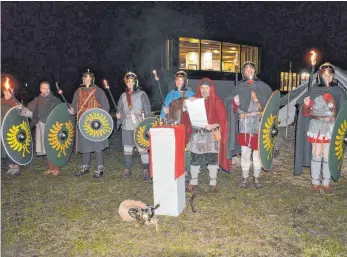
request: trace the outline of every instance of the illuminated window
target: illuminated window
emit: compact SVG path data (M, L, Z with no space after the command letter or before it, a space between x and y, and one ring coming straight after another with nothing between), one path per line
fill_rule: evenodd
M207 70L220 71L221 69L220 65L221 61L220 59L221 57L221 42L214 41L208 40L201 40L201 69L203 70Z
M255 63L256 67L256 72L258 75L259 71L259 66L258 51L258 47L249 46L245 45L242 45L241 48L241 65L247 61L251 61L251 62Z
M222 42L222 71L227 72L235 72L235 64L236 58L238 59L237 61L239 69L238 69L240 73L240 45L229 43Z
M195 70L199 70L200 68L200 41L199 39L187 38L180 37L179 40L179 67L182 69Z

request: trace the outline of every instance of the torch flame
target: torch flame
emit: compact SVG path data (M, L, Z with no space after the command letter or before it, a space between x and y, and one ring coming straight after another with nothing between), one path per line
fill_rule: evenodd
M105 80L104 78L103 83L107 89L109 87L108 83L106 79Z
M6 79L5 86L8 91L10 88L9 79L7 76Z
M316 64L316 60L317 54L316 52L312 50L310 53L311 53L311 64L314 65Z
M156 75L156 70L153 70L153 74Z

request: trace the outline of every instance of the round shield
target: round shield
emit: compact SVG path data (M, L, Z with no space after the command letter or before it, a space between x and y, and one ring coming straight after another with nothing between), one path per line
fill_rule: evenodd
M16 107L12 107L5 115L2 122L1 135L3 146L8 156L16 163L20 165L25 165L29 164L32 160L33 156L33 142L32 138L30 125L27 118L19 116Z
M141 148L148 149L150 146L150 141L148 133L150 128L156 125L157 124L156 120L157 121L156 117L148 117L140 122L135 129L134 134L134 139L136 146Z
M69 114L68 109L65 103L61 103L54 108L48 116L45 128L44 137L44 142L47 158L53 165L58 166L64 166L69 160L71 156L74 146L75 117Z
M261 118L261 123L258 136L259 153L261 162L263 169L267 171L271 168L272 164L273 156L274 149L277 141L278 131L278 120L280 104L280 93L277 89L271 96L267 103Z
M329 149L329 153L328 162L330 172L333 179L337 181L339 178L344 156L345 147L347 143L347 101L339 111L338 115L335 122Z
M83 113L78 122L79 129L83 137L93 142L97 142L105 140L112 134L114 125L113 120L110 114L104 110L99 108L93 108Z

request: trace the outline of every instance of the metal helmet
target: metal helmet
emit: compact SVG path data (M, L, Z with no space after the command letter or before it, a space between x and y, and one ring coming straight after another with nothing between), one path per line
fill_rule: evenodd
M91 70L89 69L87 69L87 71L83 73L82 80L84 86L85 84L85 79L88 75L89 76L92 78L92 82L91 85L94 85L95 79L95 77L93 73L89 71Z
M317 79L318 79L318 84L322 84L327 85L328 83L324 80L323 75L324 74L328 74L333 76L333 78L335 74L335 70L334 68L331 64L327 62L327 63L322 64L319 68Z
M125 84L128 82L133 82L134 84L133 89L134 91L139 88L138 83L138 78L136 74L132 72L127 72L129 73L125 73L127 74L125 75L123 80ZM128 88L127 89L128 91Z
M246 61L242 66L241 71L243 79L249 79L251 78L246 78L244 74L245 69L248 67L250 67L254 69L255 70L256 70L256 66L255 63L254 63L250 61ZM253 79L256 78L256 74L255 73Z
M184 71L180 70L176 72L175 75L175 81L178 78L183 78L184 80L184 84L181 89L183 91L185 91L188 85L188 76L186 72Z

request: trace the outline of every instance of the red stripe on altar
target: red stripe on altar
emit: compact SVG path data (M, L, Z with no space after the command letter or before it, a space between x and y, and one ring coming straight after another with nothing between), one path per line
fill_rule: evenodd
M169 128L174 129L175 139L175 180L176 180L183 175L184 175L185 163L185 126L181 124L182 125L172 126L160 126L160 128ZM151 148L149 152L150 158L150 176L153 177L153 166L152 153ZM152 147L151 135L149 135L151 144ZM167 154L169 153L163 152L163 154Z

